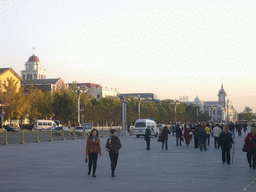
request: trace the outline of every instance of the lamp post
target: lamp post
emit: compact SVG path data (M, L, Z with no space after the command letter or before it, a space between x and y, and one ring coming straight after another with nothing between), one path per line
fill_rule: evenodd
M122 130L121 134L122 136L126 136L126 128L125 130L126 126L126 116L127 118L126 113L126 104L129 102L124 99L122 105Z
M176 108L177 104L180 104L176 99L175 102L170 103L173 104L174 104L175 116L175 122L177 122L176 112Z
M78 111L77 109L78 113L78 124L80 127L80 111L83 111L85 109L80 109L80 94L86 91L80 90L80 87L78 87L78 89L74 91L71 92L76 92L78 95Z
M138 99L139 103L138 101L138 108L139 118L140 120L140 105L141 99L140 95L138 95Z

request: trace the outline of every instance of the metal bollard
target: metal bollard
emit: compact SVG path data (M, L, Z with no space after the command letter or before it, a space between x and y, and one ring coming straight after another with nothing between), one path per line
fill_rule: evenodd
M36 142L39 143L40 143L39 138L39 130L36 130Z
M49 132L50 136L50 140L48 141L53 142L52 131L52 130L51 128Z
M22 144L26 143L24 141L24 131L21 131L21 144Z
M76 139L75 134L75 127L73 130L73 140L75 140Z
M7 145L8 145L7 138L7 131L3 132L4 134L4 143L2 144Z
M62 131L62 140L65 140L65 133L63 128Z
M83 137L85 138L86 137L85 134L85 129L83 129Z
M104 129L102 127L102 137L104 137Z

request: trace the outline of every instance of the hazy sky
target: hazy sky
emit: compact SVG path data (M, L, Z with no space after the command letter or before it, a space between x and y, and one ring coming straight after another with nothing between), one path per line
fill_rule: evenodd
M197 95L202 101L217 101L217 95L222 82L229 98L238 112L243 111L244 107L249 106L256 112L256 79L255 74L256 48L256 19L256 0L115 0L2 0L0 7L0 67L11 67L18 73L25 68L25 63L33 52L38 56L47 72L47 78L53 78L62 77L66 83L73 81L99 83L104 87L117 88L118 93L147 92L155 93L159 99L179 99L179 96L189 96L189 101L194 100ZM36 48L34 52L32 46Z

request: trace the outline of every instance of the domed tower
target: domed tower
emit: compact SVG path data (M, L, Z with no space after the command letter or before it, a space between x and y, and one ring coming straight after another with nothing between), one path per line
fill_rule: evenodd
M28 60L29 61L25 63L25 70L23 70L21 71L21 75L24 80L31 80L42 79L46 79L46 72L43 68L42 64L39 59L34 53Z
M219 99L219 103L222 108L225 108L226 106L226 97L227 95L224 89L223 90L223 85L222 83L221 88L218 95Z

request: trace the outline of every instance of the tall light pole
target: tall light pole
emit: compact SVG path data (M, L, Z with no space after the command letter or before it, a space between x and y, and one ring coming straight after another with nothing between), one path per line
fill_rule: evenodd
M128 104L128 100L127 102L124 98L122 105L122 131L121 135L124 136L126 136L126 117L127 119L126 112L126 104Z
M74 91L71 92L76 92L78 95L78 111L77 109L78 115L78 124L80 127L80 111L83 111L83 109L80 109L80 94L84 92L82 89L81 91L79 86L78 89Z
M175 122L177 122L176 112L176 108L177 104L180 104L176 99L175 102L170 103L173 104L174 104L175 116Z
M139 118L140 120L140 104L141 98L139 94L138 97L138 108Z

